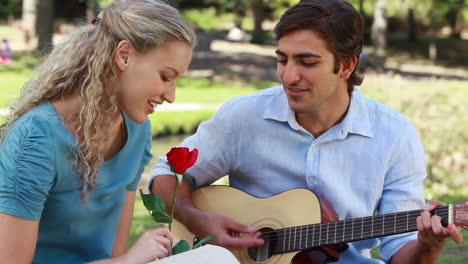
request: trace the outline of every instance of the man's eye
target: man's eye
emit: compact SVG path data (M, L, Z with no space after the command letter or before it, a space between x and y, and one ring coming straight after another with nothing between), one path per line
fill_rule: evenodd
M313 66L317 64L316 62L303 62L302 64L307 67Z
M279 59L278 58L277 63L284 64L288 63L287 62L287 60L283 59Z

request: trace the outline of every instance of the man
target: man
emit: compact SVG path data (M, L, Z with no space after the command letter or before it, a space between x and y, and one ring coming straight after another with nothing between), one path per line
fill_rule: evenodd
M180 146L199 149L200 155L196 164L187 171L185 181L180 185L175 216L191 231L200 238L209 235L217 236L213 243L230 248L243 248L261 245L263 241L258 233L251 227L242 225L227 217L202 211L194 207L189 197L191 190L208 185L224 175L229 175L230 185L243 190L257 197L268 197L293 188L308 188L329 203L336 210L339 220L373 215L377 211L381 214L418 209L424 207L423 192L423 180L426 174L423 148L416 130L407 119L395 111L361 95L354 85L361 85L362 79L356 72L359 55L362 49L363 27L362 18L350 4L341 0L311 0L301 2L286 11L275 28L275 32L279 41L276 53L278 58L277 73L283 85L262 91L252 95L235 98L226 103L211 120L201 124L196 134L186 139ZM443 245L450 235L458 242L462 242L461 232L454 226L442 227L440 217L436 216L431 217L429 211L442 203L432 200L417 221L420 233L409 233L348 243L350 248L340 255L340 263L382 263L370 258L369 250L380 243L382 259L395 263L435 263ZM155 195L161 196L169 203L175 178L171 173L164 159L155 167L150 188ZM252 235L240 237L240 233Z

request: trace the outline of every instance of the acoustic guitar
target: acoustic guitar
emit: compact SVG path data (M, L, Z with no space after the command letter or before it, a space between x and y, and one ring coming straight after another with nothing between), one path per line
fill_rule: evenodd
M306 189L293 189L268 198L260 198L254 197L238 189L225 186L209 186L197 190L192 193L192 200L199 209L227 216L241 223L255 227L261 232L265 242L263 246L246 249L232 252L241 263L246 264L263 263L268 264L311 263L322 263L339 260L338 254L348 247L345 243L349 242L402 233L416 231L417 227L416 218L421 215L422 210L416 210L371 216L337 221L336 214L331 217L327 214L326 204L320 201L316 194ZM468 227L468 203L460 205L449 205L436 208L433 212L443 218L443 224L453 223L459 226ZM174 221L172 230L175 237L186 240L190 243L197 240L181 223ZM327 253L320 256L319 252Z

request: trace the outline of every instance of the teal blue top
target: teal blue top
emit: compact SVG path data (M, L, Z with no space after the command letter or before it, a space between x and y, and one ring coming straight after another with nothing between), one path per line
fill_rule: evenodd
M143 124L135 123L124 114L124 118L128 136L125 145L118 154L100 166L96 189L89 191L89 200L85 204L81 199L81 180L72 167L74 156L71 149L75 146L76 138L65 126L63 120L51 103L44 103L23 115L12 125L0 146L0 212L27 219L40 220L38 240L33 263L78 263L109 258L111 253L122 209L126 199L126 190L135 191L144 168L151 158L151 126L149 121Z

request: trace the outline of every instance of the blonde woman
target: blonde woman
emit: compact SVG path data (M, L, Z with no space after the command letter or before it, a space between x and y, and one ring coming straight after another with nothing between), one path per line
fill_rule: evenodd
M147 116L163 101L171 103L175 100L175 80L187 70L195 40L194 33L174 8L156 0L117 0L103 9L93 24L79 28L54 49L38 70L38 76L23 88L22 95L13 107L6 121L0 128L0 259L12 263L81 263L95 261L99 263L146 263L171 254L172 235L165 227L144 232L131 249L127 248L137 184L151 156L151 130Z

